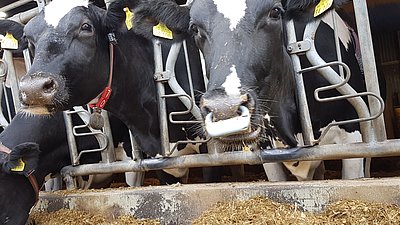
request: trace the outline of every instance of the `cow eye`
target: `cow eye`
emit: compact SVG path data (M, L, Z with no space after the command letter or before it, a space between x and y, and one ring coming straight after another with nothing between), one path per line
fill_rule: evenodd
M82 32L83 31L86 31L91 32L92 30L92 26L91 25L87 23L83 23L81 27Z
M278 7L273 8L270 12L269 17L273 19L280 19L282 14L282 9Z

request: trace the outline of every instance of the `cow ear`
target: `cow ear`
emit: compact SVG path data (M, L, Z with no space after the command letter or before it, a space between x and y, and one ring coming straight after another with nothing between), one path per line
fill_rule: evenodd
M134 17L133 22L133 28L136 33L141 35L148 39L153 39L153 27L161 22L167 26L175 35L174 36L182 34L187 34L189 26L190 18L189 10L190 10L188 6L182 6L178 5L175 1L167 0L143 0L133 8Z
M35 143L30 142L26 142L18 145L13 148L9 156L8 161L4 162L2 167L5 172L10 173L14 173L27 175L36 169L38 164L40 150L39 152L39 145Z
M285 15L287 19L298 18L309 18L313 16L315 8L316 7L318 3L323 2L320 0L283 0L282 3L286 12ZM350 0L333 0L332 6L330 7L337 8L346 3L350 2Z
M121 0L123 1L113 1L109 6L106 13L104 18L103 19L103 24L106 28L108 33L109 32L113 32L118 30L122 27L125 20L125 13L123 9L128 6L126 1Z
M10 44L10 40L11 38L11 43L16 43L17 47L17 49L11 49L13 53L21 53L26 47L27 49L27 41L24 35L24 26L21 24L17 22L10 20L5 19L1 19L0 22L0 33L3 37L2 38L4 44L7 40Z

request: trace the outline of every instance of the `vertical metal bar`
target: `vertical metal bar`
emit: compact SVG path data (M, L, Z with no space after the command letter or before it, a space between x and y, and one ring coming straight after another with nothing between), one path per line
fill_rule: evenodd
M179 84L176 79L175 72L175 66L182 44L182 42L176 42L171 46L166 63L166 67L165 70L169 72L170 72L171 75L168 80L168 83L173 92L179 94L187 94ZM185 97L179 96L181 97L178 97L183 104L184 104L187 109L191 109L191 112L194 117L198 120L202 120L202 119L199 107L195 104L193 104L194 102Z
M132 159L135 161L143 158L142 153L139 147L139 146L136 141L135 138L130 130L129 131L130 139L132 150Z
M297 97L300 119L301 117L301 124L303 132L303 139L305 145L310 145L314 142L314 137L311 120L310 116L309 111L305 89L303 77L299 72L301 68L300 60L297 54L292 54L291 57L295 72L296 72L295 76L296 86ZM293 20L287 22L286 27L287 27L287 31L288 43L293 43L297 42L295 29Z
M28 49L25 49L23 50L24 62L26 70L27 71L29 71L30 68L32 63L31 62L30 54Z
M360 46L366 83L367 91L370 91L380 96L380 91L379 87L376 67L373 47L368 14L366 0L354 0L353 2L356 21L360 42ZM373 126L375 135L377 137L377 141L384 141L387 139L384 121L383 114L375 120L371 121ZM368 100L370 108L371 114L374 114L379 111L379 101L372 97L369 97Z
M107 146L106 149L101 152L102 162L105 163L115 162L115 155L113 142L113 138L112 134L109 120L108 116L108 112L104 110L102 110L102 113L101 113L104 119L104 125L103 132L107 137L107 143L100 143L99 141L99 144L104 144Z
M13 57L11 51L9 50L4 50L3 53L3 59L6 63L7 61L7 66L8 66L6 82L9 82L11 86L12 95L13 99L15 112L17 112L19 109L21 105L19 98L19 90L18 83L19 83L17 79L14 65L13 61Z
M330 10L329 14L331 15L333 23L333 27L335 40L336 52L337 56L337 60L340 62L342 62L342 58L340 44L338 33L337 23L336 16L336 11L333 9L334 10ZM339 73L342 78L344 78L344 74L343 67L341 66L339 66Z
M205 61L203 53L199 50L201 65L202 66L203 78L205 85L205 90L207 90L208 81L206 69Z
M73 125L71 115L69 112L70 111L63 111L63 113L66 129L67 138L70 154L71 162L73 166L79 165L79 161L75 159L77 159L78 158L78 154L76 142L75 137L73 133Z
M166 100L163 96L165 95L165 88L163 83L161 82L156 82L158 98L159 102L158 103L159 109L160 129L161 147L162 147L161 151L163 156L169 155L170 153L169 139L168 128L168 121L166 107ZM163 71L163 65L162 54L161 43L157 40L153 40L154 50L155 70L155 74L161 74Z
M4 96L4 101L5 99L7 113L8 121L12 121L11 120L13 116L11 112L11 108L9 100L10 99L7 92L7 88L5 84L5 82L2 83L2 88Z
M188 81L189 83L190 93L192 100L194 106L195 104L195 98L194 94L192 78L189 57L188 53L187 48L186 40L183 40L183 44L185 59L187 71Z

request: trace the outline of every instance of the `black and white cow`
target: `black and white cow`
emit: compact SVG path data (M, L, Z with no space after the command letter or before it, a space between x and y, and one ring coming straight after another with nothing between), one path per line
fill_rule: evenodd
M234 1L222 0L196 0L188 7L178 7L171 1L151 1L138 7L134 14L153 17L163 21L168 25L183 33L187 32L194 37L197 45L204 55L209 82L208 87L201 100L201 108L205 123L205 129L209 135L215 136L214 140L226 149L253 145L265 147L269 136L275 137L288 146L296 146L298 141L295 135L301 131L296 104L295 93L294 69L287 49L285 23L291 19L295 22L297 39L301 41L304 28L313 18L314 8L319 1L238 0ZM328 82L315 71L304 75L308 103L316 138L320 135L320 130L333 121L341 121L357 117L356 112L347 101L337 101L326 103L317 102L312 94L315 88L328 85ZM338 27L343 60L350 68L352 74L349 84L358 92L365 91L364 77L360 67L359 49L356 34L338 14L334 12ZM337 60L334 41L333 26L331 14L325 13L319 16L322 20L316 34L316 48L323 59L328 62ZM361 141L358 124L353 123L333 128L321 143L345 143ZM364 176L362 159L349 159L343 161L343 178L357 178ZM302 162L285 164L291 170L295 170ZM338 91L326 91L323 96L338 96ZM301 60L303 68L311 65L304 56ZM240 119L241 114L251 118L243 124ZM339 6L347 1L333 1L333 7ZM231 121L238 120L237 126ZM310 178L311 173L304 176Z
M28 116L24 113L17 113L9 125L0 135L1 149L5 147L11 150L10 156L0 150L0 165L2 165L0 173L0 193L2 197L0 199L0 224L24 224L28 216L30 209L35 204L35 194L32 186L29 180L23 175L16 174L9 169L16 167L18 159L22 159L25 163L25 166L35 170L33 174L37 180L38 188L43 185L45 178L48 174L58 173L63 167L71 164L64 120L62 112L59 112L50 117L32 117ZM113 138L115 147L120 141L129 144L129 135L127 127L115 117L110 116L110 122L113 133ZM98 142L94 136L85 136L77 138L77 149L93 149L98 148ZM96 163L102 160L99 153L82 154L81 163ZM72 119L77 124L82 124L81 120L77 115L73 115ZM128 156L130 152L129 145L126 145Z
M149 156L155 156L160 153L160 136L156 87L153 77L155 68L154 63L153 42L132 31L128 31L124 23L125 19L124 6L122 2L118 1L110 5L107 11L99 8L85 1L65 1L55 0L45 7L44 11L30 21L24 28L26 39L29 43L29 47L34 56L32 66L20 83L21 99L24 104L23 110L30 113L43 114L70 108L71 106L85 104L98 96L106 86L109 78L110 60L109 42L107 38L107 33L114 32L118 43L114 47L114 64L111 96L105 108L123 121L133 133L141 150ZM189 55L196 60L191 60L191 72L195 91L204 91L204 84L198 51L192 40L188 40L188 46ZM171 143L188 138L193 138L188 130L182 130L182 125L169 124ZM185 66L176 66L177 80L188 93L187 71ZM176 99L167 99L168 111L181 111L186 108ZM179 55L178 62L184 62L183 55Z

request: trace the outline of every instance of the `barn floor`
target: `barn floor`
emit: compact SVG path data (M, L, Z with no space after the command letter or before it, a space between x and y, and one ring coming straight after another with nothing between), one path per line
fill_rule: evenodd
M63 191L51 193L41 193L41 199L34 210L39 211L47 211L51 212L63 208L88 211L115 217L119 215L133 215L138 218L156 218L161 220L162 224L188 224L203 212L217 202L223 202L235 200L245 200L255 196L266 196L275 201L292 203L308 211L320 211L329 203L344 199L351 199L385 203L394 203L400 206L400 178L374 178L372 179L350 180L332 180L301 182L277 182L273 183L262 181L256 182L205 184L179 184L167 186L151 186L135 188L119 188L88 191L75 191L71 192Z

